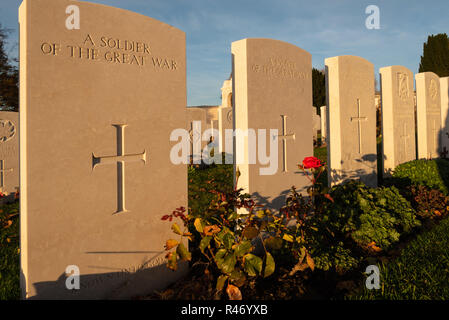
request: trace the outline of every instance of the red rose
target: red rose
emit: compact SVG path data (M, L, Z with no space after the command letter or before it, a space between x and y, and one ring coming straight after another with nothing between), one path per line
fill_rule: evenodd
M308 157L304 158L303 163L304 168L307 169L314 168L318 168L322 166L323 165L319 159L315 157L311 156L313 157Z

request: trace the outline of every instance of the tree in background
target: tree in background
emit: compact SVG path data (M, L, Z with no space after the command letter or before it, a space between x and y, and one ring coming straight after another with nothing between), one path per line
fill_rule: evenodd
M7 111L18 111L18 81L19 79L18 74L18 70L15 66L11 65L7 55L5 51L5 43L7 36L8 30L2 28L0 24L0 110Z
M325 105L326 103L326 99L325 78L325 74L323 70L319 70L314 68L312 70L312 78L313 100L313 104L317 109L317 114L320 115L320 107Z
M419 72L432 72L436 73L440 77L444 77L449 76L449 40L447 34L443 32L443 34L432 35L428 36L427 42L423 46L423 54L420 61Z

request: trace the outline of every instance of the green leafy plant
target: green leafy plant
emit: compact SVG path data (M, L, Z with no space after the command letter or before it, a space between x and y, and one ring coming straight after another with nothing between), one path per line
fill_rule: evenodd
M276 216L268 225L271 235L265 240L266 246L278 251L280 255L287 259L291 259L294 265L289 273L290 277L299 271L303 271L310 268L313 271L315 267L314 259L311 254L311 239L313 239L313 233L319 232L313 217L320 209L324 201L334 201L327 192L329 188L321 186L320 177L325 170L324 163L319 159L315 157L306 157L298 167L311 182L310 186L306 188L307 198L298 192L295 187L292 187L290 195L287 197L285 206L281 208L280 215Z
M249 195L242 193L242 189L235 189L228 192L210 190L215 196L205 211L203 217L195 217L191 215L185 215L185 208L179 208L170 215L166 215L161 219L170 221L174 218L180 218L184 226L183 232L175 222L172 226L173 232L182 238L186 238L197 244L201 257L196 263L206 265L205 272L216 275L216 287L218 294L225 287L230 298L239 296L238 288L253 278L270 276L275 271L275 262L273 256L263 247L263 254L255 254L253 244L257 237L263 244L261 235L268 225L262 217L266 217L270 215L269 211L260 210L256 212L257 207L254 201L250 199ZM167 256L167 266L175 271L179 260L191 261L192 255L186 249L182 240L169 239L166 243ZM246 213L238 214L235 209L245 209ZM190 233L189 228L194 230Z
M411 184L416 185L422 185L432 189L437 189L445 194L449 193L448 185L449 183L449 161L445 159L436 159L428 160L420 159L401 164L396 167L392 175L394 184L398 184L400 186L406 186Z
M409 202L399 194L398 188L392 187L369 188L359 181L354 180L331 188L330 194L334 201L330 203L326 203L321 214L315 216L315 223L320 232L315 234L313 254L315 258L317 267L325 270L334 267L340 270L347 270L355 267L362 258L391 248L394 243L398 242L400 236L411 232L414 227L420 225Z
M324 168L319 159L312 157L307 157L299 167L310 180L312 185L306 190L309 196L307 200L293 188L285 206L278 212L274 212L268 209L264 210L253 201L248 194L243 194L242 189L218 191L213 188L207 191L213 195L207 207L200 213L185 215L185 208L179 208L170 215L166 215L161 219L171 221L175 218L180 218L184 226L184 231L174 222L171 229L182 239L170 239L166 241L167 259L167 266L175 271L179 260L192 261L192 257L198 256L194 260L194 264L205 264L205 273L215 275L217 294L225 287L229 297L239 297L238 288L256 279L270 277L275 271L275 260L270 251L285 249L294 262L290 275L308 268L314 270L314 262L307 244L308 233L312 231L318 231L310 222L315 208L320 201L314 201L315 196L327 191L317 181ZM186 238L192 242L192 255L186 251L182 238ZM257 243L261 245L261 250L256 250ZM238 209L243 209L244 213L236 213ZM214 183L213 179L208 181L209 186ZM332 200L330 196L326 194L328 201ZM238 170L236 178L240 178Z

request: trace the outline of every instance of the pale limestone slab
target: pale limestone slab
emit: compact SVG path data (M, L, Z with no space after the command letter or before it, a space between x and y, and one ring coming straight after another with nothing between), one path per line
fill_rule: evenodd
M329 135L328 140L328 162L330 174L328 175L329 185L334 185L350 179L359 179L369 186L377 186L377 160L376 137L376 111L374 101L374 68L372 63L360 57L352 56L338 56L325 59L326 71L326 77L328 128Z
M440 157L441 133L441 107L440 84L440 79L434 72L424 72L415 75L416 84L417 106L416 115L417 113L417 153L419 159L423 159L436 158Z
M408 69L402 66L390 66L388 67L380 68L382 101L382 116L383 160L383 175L387 177L390 176L395 167L400 164L406 162L416 159L415 128L414 95L413 73Z
M228 135L228 140L226 140L226 130L233 130L233 119L232 96L232 79L224 81L221 89L222 95L222 101L221 105L218 110L218 116L219 138L219 153L226 153L231 159L233 154L233 141L232 136Z
M170 224L160 218L181 206L187 207L187 165L174 165L170 160L170 151L177 142L170 142L171 131L184 128L186 119L186 73L184 32L157 20L125 10L84 2L60 0L24 0L19 9L20 35L20 124L21 257L22 289L25 298L46 299L87 299L122 298L145 294L164 287L183 275L187 265L183 265L174 273L166 268L164 243L173 236ZM81 273L79 290L67 290L66 285L66 270L69 265L76 265ZM80 10L80 29L66 29L67 10L75 6Z
M215 146L215 143L218 143L218 106L199 106L197 107L187 107L187 128L190 138L191 159L196 163L200 163L204 158L208 157L208 154L204 154L204 150L215 147L218 151L218 146ZM214 139L213 134L217 135L217 139ZM215 130L213 133L210 129Z
M221 153L225 153L232 158L233 152L233 141L232 134L229 134L229 130L233 130L233 107L221 107L218 111L218 117L219 135L220 133L219 140L219 150ZM228 130L228 134L226 137L226 130Z
M441 137L441 146L442 148L441 150L444 154L447 159L449 156L446 152L449 152L449 112L448 114L449 108L449 77L440 78L440 83L441 105L441 124L442 128Z
M327 135L327 114L326 116L327 111L327 107L326 106L322 106L320 107L321 119L321 135L322 143L326 143Z
M321 120L320 116L316 114L316 108L314 107L313 106L312 115L313 140L317 140L318 135L318 131L321 131Z
M248 137L243 138L242 149L236 141L234 160L239 162L235 166L240 171L241 175L238 181L238 186L251 195L260 204L276 209L284 205L286 196L293 185L302 193L310 183L298 170L297 164L302 162L305 156L313 156L312 133L312 115L310 111L312 101L311 54L302 49L286 42L269 39L244 39L232 43L233 65L233 87L235 115L235 130L243 130L252 129L256 130L263 129L267 130L264 141L269 151L270 140L278 140L277 153L277 165L274 172L270 172L269 164L262 164L257 151L260 146L260 139L258 148L248 143ZM270 129L277 129L277 134L270 135ZM257 161L251 165L252 159Z
M7 199L14 198L13 195L19 188L19 116L18 112L0 111L0 190L5 196L12 195Z
M202 139L203 131L208 128L208 123L206 119L208 113L203 108L191 107L186 108L187 117L186 128L189 132L190 146L190 150L191 162L196 163L201 162L202 156L202 152L203 148L207 145L207 142Z

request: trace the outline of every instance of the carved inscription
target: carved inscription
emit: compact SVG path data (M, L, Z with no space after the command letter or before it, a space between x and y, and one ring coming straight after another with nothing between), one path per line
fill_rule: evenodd
M285 115L281 115L282 121L282 135L278 135L278 137L282 139L283 143L283 172L287 172L287 139L290 139L295 140L295 133L287 133L287 124L286 120L287 116Z
M123 268L116 272L99 275L94 276L92 279L86 280L81 279L80 284L80 288L86 289L96 287L108 281L115 280L125 279L140 271L142 271L146 269L160 266L164 264L166 260L162 255L149 261L141 265L136 266L132 266L128 268ZM73 290L75 294L77 290Z
M146 165L146 153L145 149L141 154L125 154L125 144L124 140L125 130L126 124L117 124L113 125L116 129L117 133L117 155L109 156L97 157L92 153L92 171L96 166L106 164L117 164L117 182L118 186L117 193L117 211L113 214L123 213L128 211L125 206L125 162L138 162L142 161Z
M429 93L432 100L435 100L437 98L438 92L436 83L434 79L431 79L429 87Z
M311 76L297 69L297 65L296 62L286 59L275 57L269 57L265 63L261 64L254 64L251 66L251 70L256 73L264 75L271 79L293 80L298 79L307 79Z
M145 67L149 66L157 70L176 71L178 68L178 63L174 58L168 57L163 57L154 55L153 50L150 44L146 42L119 38L101 35L102 36L94 36L87 34L79 44L66 44L59 42L46 41L41 43L40 52L47 56L57 56L66 57L71 59L92 62L97 62L99 61L114 64L121 64L132 65L141 67Z
M2 147L0 150L0 156L1 158L5 158L12 157L18 154L17 148L14 144L10 145L7 144L3 146Z
M403 101L407 101L407 100L409 97L409 91L410 93L409 86L409 82L408 75L403 73L399 73L397 74L398 78L398 92L399 98Z
M233 120L232 116L233 118L233 112L231 109L230 111L228 111L227 115L227 119L231 124Z
M3 142L5 142L11 139L15 136L16 130L16 128L13 122L9 120L0 120L0 143Z

